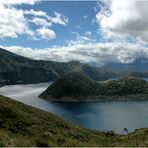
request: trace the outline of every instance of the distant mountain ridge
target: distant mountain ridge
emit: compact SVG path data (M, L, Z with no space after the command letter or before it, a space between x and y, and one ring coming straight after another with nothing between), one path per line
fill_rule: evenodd
M126 76L147 77L148 77L148 59L144 58L138 59L133 63L127 64L116 63L112 63L104 65L104 67L100 68L99 67L91 66L88 64L84 64L77 61L63 62L58 62L39 60L35 60L15 54L4 49L0 48L0 86L2 86L6 84L23 84L36 83L53 81L60 77L61 76L67 73L74 72L80 72L85 74L94 80L104 80L112 78L122 77Z
M35 60L18 55L10 52L4 49L0 48L0 84L3 82L11 84L15 84L22 83L20 84L35 83L53 81L66 73L73 72L81 72L87 75L91 78L95 80L104 80L110 78L115 77L116 74L111 70L104 68L93 67L86 64L83 64L77 61L64 62L58 63L60 62L47 61L39 60Z
M148 58L142 57L141 58L137 58L133 63L110 63L103 66L105 68L111 68L113 70L119 71L134 72L141 72L145 73L148 72Z

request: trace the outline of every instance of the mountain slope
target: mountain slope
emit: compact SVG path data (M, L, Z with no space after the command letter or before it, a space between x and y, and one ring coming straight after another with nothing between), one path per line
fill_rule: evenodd
M23 104L2 96L0 96L0 146L36 146L40 147L49 146L73 146L78 145L76 146L90 145L102 145L104 141L105 142L108 143L111 139L106 138L105 134L84 129L69 122L55 115Z
M89 101L106 100L106 99L110 100L115 99L122 99L124 98L125 100L130 99L134 99L138 98L140 99L144 98L147 99L148 97L148 82L144 80L136 78L128 77L129 78L124 78L117 80L112 80L101 82L97 82L91 79L86 75L81 73L75 72L74 72L63 76L49 86L40 96L41 98L48 99L54 101Z
M58 146L56 147L62 146L69 147L80 146L84 147L103 146L117 147L122 146L132 146L137 147L144 146L148 146L148 129L142 129L128 135L129 136L118 135L113 132L102 132L90 130L82 128L63 119L55 115L35 108L21 103L10 99L0 95L0 147L5 147L3 146L10 147L20 147L24 146L29 147L41 147Z
M65 63L60 63L56 62L39 60L35 60L23 57L10 52L0 48L0 81L5 81L10 84L27 83L35 83L52 81L56 79L62 75L69 72L80 72L84 73L93 79L98 80L103 80L109 78L111 78L115 76L114 72L110 70L102 68L92 67L86 64L83 64L79 62L75 61L73 61Z

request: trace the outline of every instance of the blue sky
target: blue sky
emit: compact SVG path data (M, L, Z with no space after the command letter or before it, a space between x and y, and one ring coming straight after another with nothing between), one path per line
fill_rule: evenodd
M60 62L65 62L75 60L86 63L94 63L99 66L109 63L133 63L137 58L144 57L148 58L148 20L146 19L148 15L148 1L128 0L108 0L86 1L59 1L25 0L0 0L0 47L17 54L36 59L48 60Z
M68 23L64 26L57 24L55 24L48 28L53 29L56 34L56 38L51 40L39 39L41 40L34 40L26 35L20 35L17 39L15 38L8 37L4 39L1 39L1 45L6 46L21 46L35 48L41 48L50 47L54 45L66 45L69 39L70 40L74 40L76 35L76 32L80 34L80 35L84 35L88 31L92 33L93 38L99 40L100 36L98 33L98 24L95 22L92 23L93 19L95 20L96 11L95 13L94 8L96 5L96 1L63 1L59 2L55 1L44 1L37 3L34 5L20 5L16 7L19 9L28 10L32 9L36 11L42 11L46 12L49 16L53 16L53 12L57 12L61 13L69 19ZM30 27L34 29L35 27L32 23ZM31 16L27 16L28 19Z

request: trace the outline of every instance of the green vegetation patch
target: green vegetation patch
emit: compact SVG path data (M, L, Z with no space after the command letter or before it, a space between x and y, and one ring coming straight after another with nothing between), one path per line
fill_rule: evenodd
M3 96L0 96L0 147L7 146L37 146L41 147L58 146L92 146L90 147L97 146L148 146L148 129L142 129L128 135L129 136L118 135L113 132L102 132L90 130L80 127L59 117L55 115L35 108L13 100Z
M93 80L84 74L75 72L67 74L66 75L60 78L48 87L40 96L41 98L48 99L54 101L93 101L109 99L131 99L144 98L148 98L148 82L144 80L137 78L130 77L124 78L117 80L110 80L99 82Z

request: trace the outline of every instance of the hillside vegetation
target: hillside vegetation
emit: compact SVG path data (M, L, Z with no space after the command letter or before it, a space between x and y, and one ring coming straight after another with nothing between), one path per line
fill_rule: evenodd
M137 99L148 98L148 82L144 80L136 78L130 77L124 78L117 80L110 80L101 82L97 82L91 79L87 76L81 73L70 73L62 77L48 87L40 96L42 98L51 100L56 101L93 101L105 99Z
M109 134L107 139L106 134L99 132L92 131L85 129L79 127L69 122L65 121L65 120L50 113L45 112L40 110L23 104L2 96L0 96L0 130L0 146L88 146L107 145L111 144L112 138L113 137L117 138L116 137Z
M102 132L90 130L80 127L69 122L55 115L23 104L10 99L0 95L0 147L7 146L7 147L14 146L36 146L40 147L49 146L102 146L148 146L148 129L142 129L128 135L129 136L118 135L113 132Z

